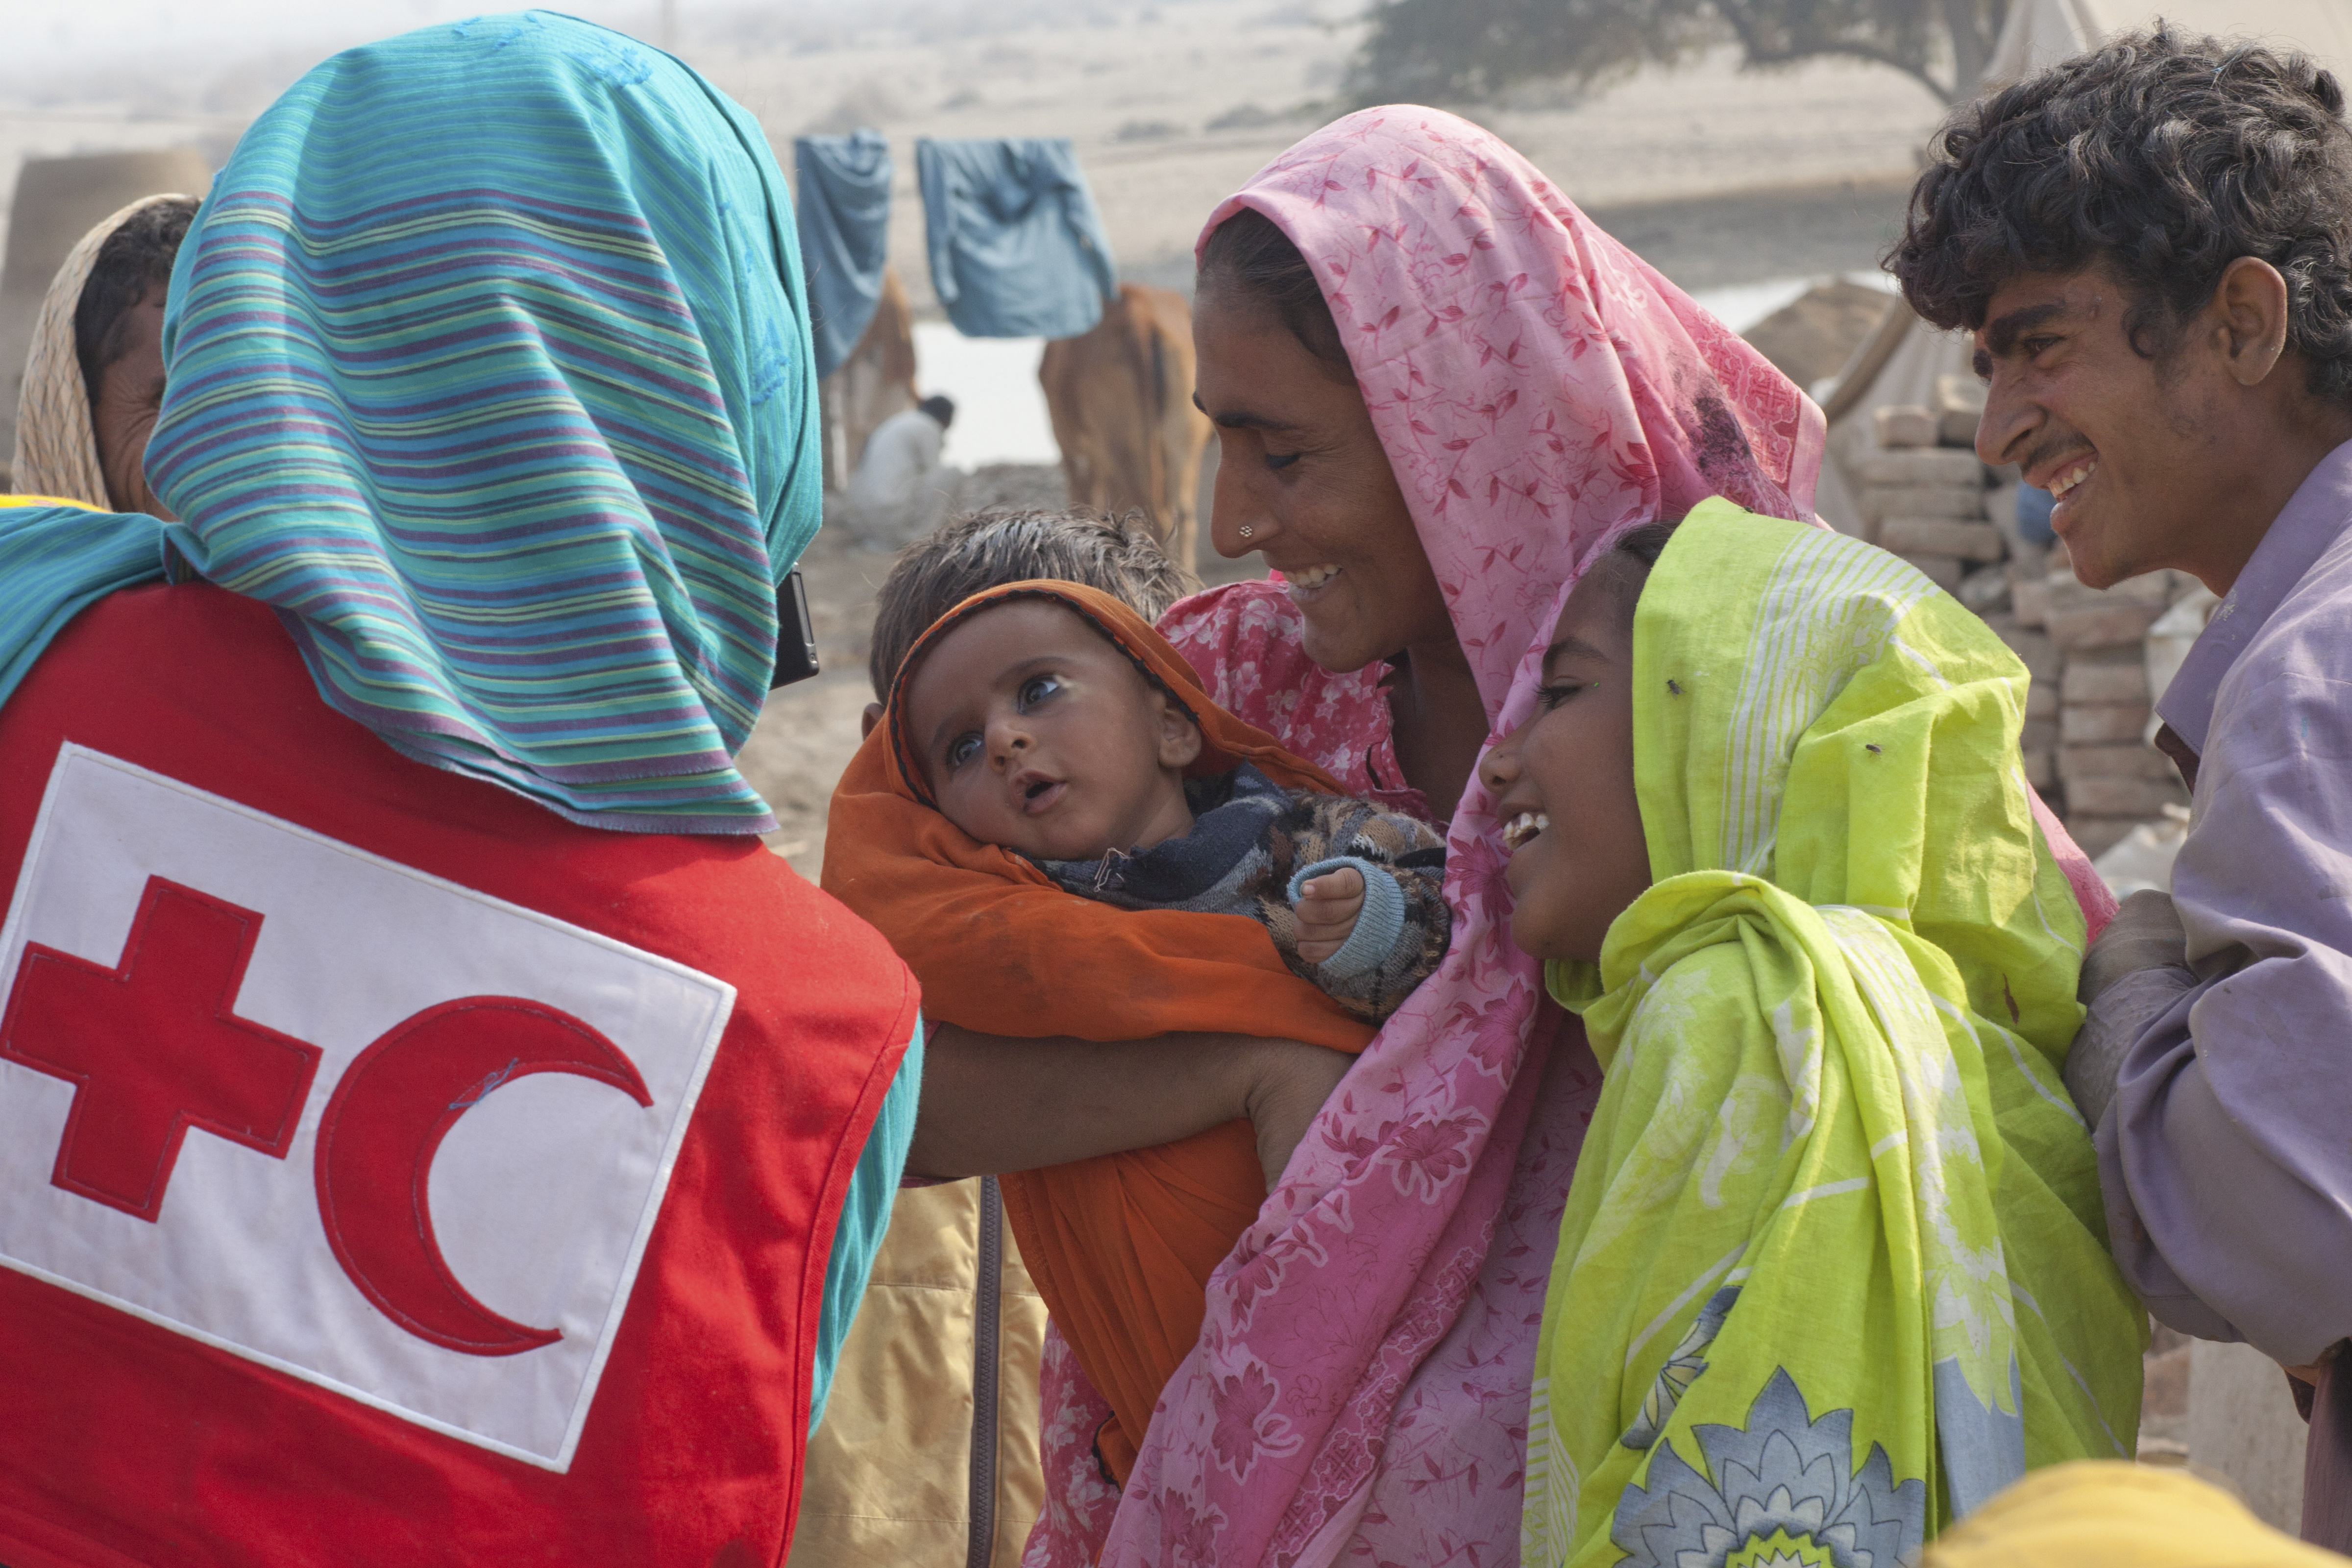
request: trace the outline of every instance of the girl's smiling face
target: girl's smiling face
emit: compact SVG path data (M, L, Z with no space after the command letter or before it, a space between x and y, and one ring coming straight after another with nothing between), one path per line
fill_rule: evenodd
M1511 932L1517 946L1539 958L1596 962L1611 924L1653 881L1633 771L1633 607L1646 572L1635 559L1612 552L1596 563L1567 597L1544 658L1537 713L1491 751L1481 765L1511 853L1505 878L1515 897Z

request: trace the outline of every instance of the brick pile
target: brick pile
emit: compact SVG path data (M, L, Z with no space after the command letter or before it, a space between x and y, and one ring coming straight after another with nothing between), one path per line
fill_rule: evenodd
M1903 557L1981 616L2018 655L2032 678L2021 741L2025 772L2086 853L2096 857L2137 825L2188 799L2169 760L2147 743L2151 701L2145 647L2150 626L2198 585L2181 574L2158 571L2099 592L2074 580L2061 545L2046 551L2022 539L2014 521L2015 470L1988 470L1971 449L1983 392L1971 376L1941 377L1933 406L1889 406L1874 412L1875 447L1855 453L1846 465L1867 538Z

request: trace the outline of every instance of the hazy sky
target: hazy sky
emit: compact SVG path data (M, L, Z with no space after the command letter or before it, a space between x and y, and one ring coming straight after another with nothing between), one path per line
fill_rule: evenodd
M504 6L465 0L0 0L0 37L6 38L5 72L16 81L45 73L79 74L110 57L136 58L142 67L159 57L181 58L194 68L214 68L239 56L314 47L326 53L338 47ZM650 30L656 23L656 0L573 0L564 10L631 31Z
M520 6L508 0L0 0L0 90L84 94L83 80L118 61L142 74L160 67L204 76L241 59L295 52L319 58L335 49L427 24ZM970 30L1091 11L1132 13L1140 0L671 0L685 40L761 32L773 36L901 21ZM663 0L570 0L552 7L659 42ZM1353 9L1353 1L1327 2L1323 10Z

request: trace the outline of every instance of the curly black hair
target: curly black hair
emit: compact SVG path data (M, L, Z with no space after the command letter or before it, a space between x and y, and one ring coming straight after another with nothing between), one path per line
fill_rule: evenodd
M2152 359L2170 349L2180 325L2210 300L2227 265L2244 255L2263 258L2283 273L2289 291L2288 347L2305 358L2315 396L2352 404L2352 139L2337 79L2302 54L2179 34L2160 23L2154 29L2126 34L1952 113L1930 146L1931 163L1913 191L1904 234L1885 259L1914 310L1937 327L1981 328L1997 289L2020 272L2073 273L2104 262L2134 298L2123 324L2135 351Z
M913 645L930 626L965 598L1003 584L1031 579L1053 579L1088 585L1119 599L1148 620L1156 621L1176 600L1200 589L1196 577L1168 557L1139 510L1115 516L1081 508L1061 510L993 509L962 515L900 552L879 591L869 653L869 677L877 700L886 701L899 666Z
M131 311L152 293L160 298L165 290L180 247L199 207L195 198L175 197L150 204L123 223L102 242L77 304L74 321L77 356L88 396L95 405L105 372L128 351L126 323Z

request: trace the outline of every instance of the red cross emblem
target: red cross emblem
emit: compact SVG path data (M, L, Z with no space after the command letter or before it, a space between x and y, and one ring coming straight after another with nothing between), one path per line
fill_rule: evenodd
M320 1058L320 1048L236 1016L233 1008L264 917L162 878L149 878L119 964L112 970L37 943L27 943L0 1029L0 1057L76 1085L52 1179L56 1185L149 1221L156 1222L186 1132L192 1126L279 1160L287 1155Z
M54 1185L155 1223L188 1129L194 1126L278 1160L287 1157L322 1055L319 1047L236 1016L234 1009L264 916L152 875L115 969L28 942L0 1027L0 1057L76 1086L52 1178ZM349 1066L325 1110L315 1161L320 1216L338 1262L367 1298L410 1333L467 1354L509 1355L557 1341L561 1333L513 1322L482 1306L453 1276L439 1248L425 1196L434 1153L463 1112L513 1078L551 1071L591 1077L650 1107L652 1100L631 1060L600 1033L561 1011L522 997L467 996L426 1009L396 1025Z

